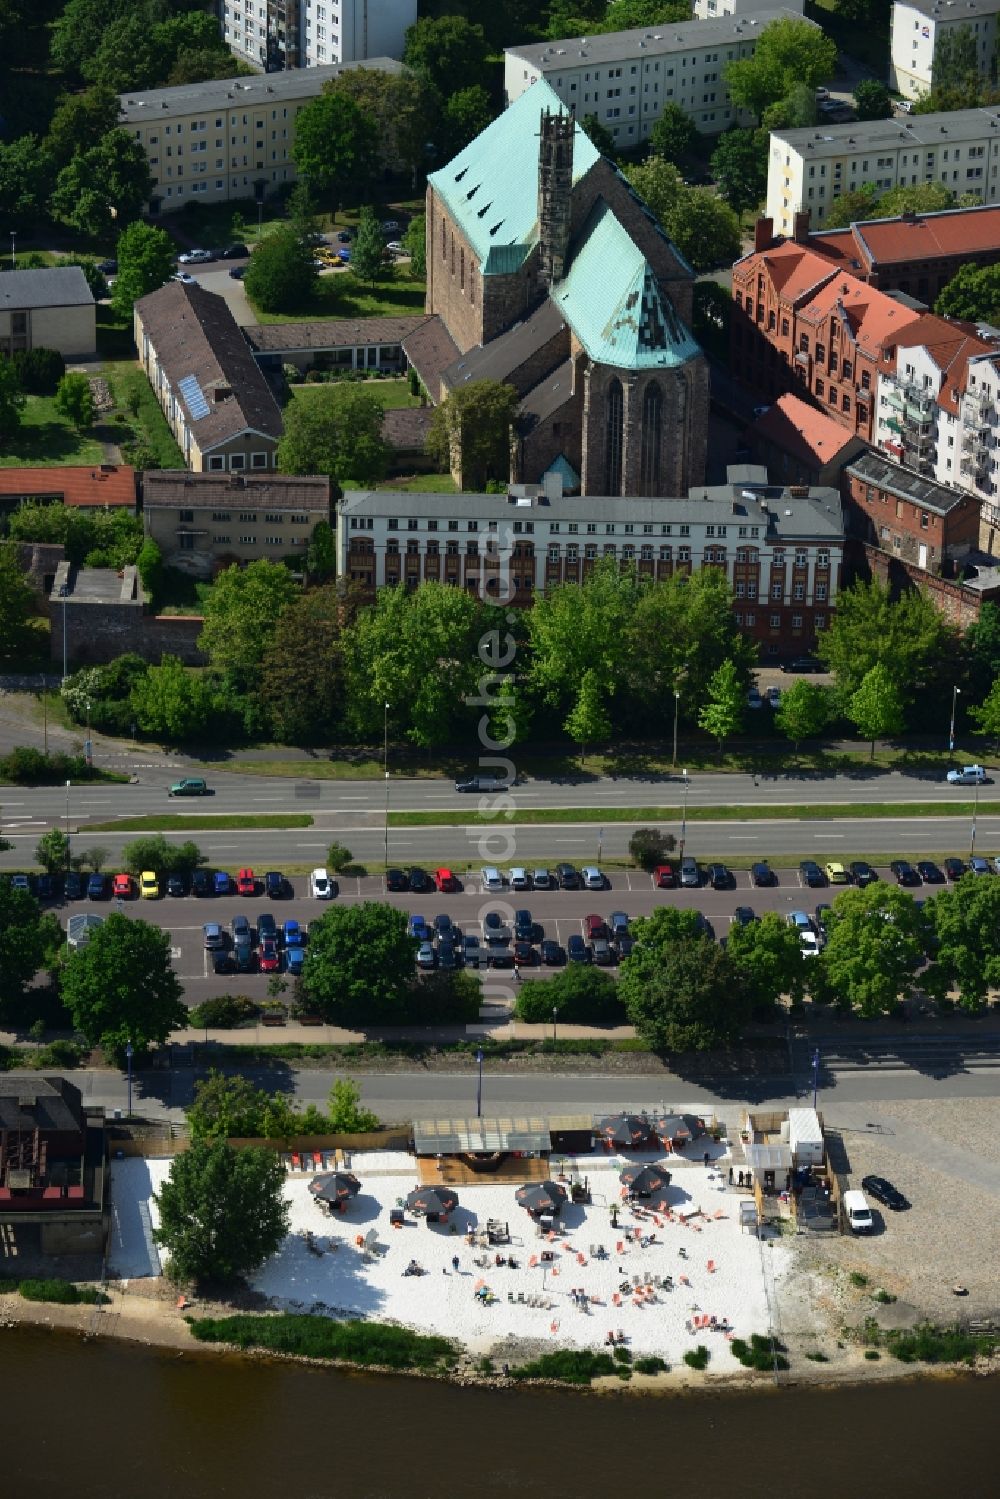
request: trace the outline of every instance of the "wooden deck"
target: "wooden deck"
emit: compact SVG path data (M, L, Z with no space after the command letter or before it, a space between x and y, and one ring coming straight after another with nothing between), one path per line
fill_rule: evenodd
M447 1184L452 1186L489 1185L500 1183L522 1183L547 1180L551 1171L547 1158L519 1158L507 1155L494 1169L477 1171L457 1157L443 1156L440 1162L434 1157L418 1157L417 1164L421 1185Z

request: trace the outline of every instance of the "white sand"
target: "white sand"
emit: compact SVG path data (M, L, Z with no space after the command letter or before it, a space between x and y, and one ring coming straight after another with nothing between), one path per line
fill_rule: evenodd
M570 1163L589 1176L594 1203L586 1208L567 1205L562 1214L563 1231L552 1244L537 1238L534 1223L515 1202L512 1184L461 1186L459 1207L447 1227L428 1226L408 1213L404 1229L390 1229L389 1210L419 1183L413 1161L394 1156L395 1173L380 1175L374 1159L357 1155L352 1162L363 1188L344 1214L329 1215L308 1193L308 1176L288 1177L285 1188L292 1230L277 1255L265 1264L251 1282L279 1308L296 1310L319 1306L334 1312L405 1324L418 1330L452 1336L475 1352L485 1351L506 1338L550 1341L555 1346L603 1347L608 1329L623 1330L634 1354L656 1353L673 1363L700 1341L710 1348L713 1370L726 1373L738 1367L721 1332L689 1331L686 1323L704 1314L728 1321L738 1337L769 1330L765 1274L771 1289L787 1269L789 1251L776 1240L761 1241L738 1228L738 1195L727 1188L724 1157L719 1172L671 1156L673 1221L642 1219L641 1229L658 1241L644 1248L625 1239L625 1231L641 1222L625 1207L617 1231L611 1228L608 1204L621 1201L618 1173L625 1160L606 1156L573 1158ZM124 1277L153 1273L141 1226L143 1203L157 1222L152 1195L169 1169L169 1161L116 1162L112 1173L117 1223L111 1263ZM512 1243L491 1251L467 1246L465 1232L490 1217L509 1223ZM621 1281L673 1275L674 1291L659 1290L638 1304L630 1294L614 1305ZM354 1241L376 1230L378 1253L368 1258ZM527 1261L546 1247L554 1252L553 1265L529 1267ZM498 1299L484 1307L473 1294L483 1280ZM549 1305L534 1308L516 1301L518 1294L542 1296ZM521 1268L495 1267L496 1252L516 1257ZM582 1312L569 1293L580 1288L594 1301ZM411 1257L428 1273L410 1278L402 1273ZM590 1245L603 1245L610 1258L592 1259ZM307 1230L324 1253L316 1256L306 1245ZM675 1216L703 1209L686 1227ZM461 1260L458 1275L451 1268L454 1254ZM473 1262L485 1254L489 1262L485 1269Z

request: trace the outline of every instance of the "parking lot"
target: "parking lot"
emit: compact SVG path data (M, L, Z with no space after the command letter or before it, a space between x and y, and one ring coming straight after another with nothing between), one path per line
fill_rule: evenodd
M806 887L798 869L774 871L778 883L769 887L753 886L748 869L733 869L731 888L656 888L652 876L639 870L612 871L603 891L567 890L484 892L479 872L457 877L460 889L445 893L387 893L384 875L340 877L334 903L310 898L306 876L288 880L289 896L278 901L237 895L72 902L56 908L64 925L69 915L83 910L101 914L115 909L158 923L170 933L174 965L192 1005L211 995L237 990L263 999L269 976L258 972L217 976L205 947L204 923L217 922L228 932L234 916L245 915L255 928L260 912L270 911L279 925L289 918L307 926L332 905L369 900L386 901L411 915L420 914L430 925L439 913L445 913L460 933L481 936L483 916L497 910L509 926L515 911L527 908L544 936L565 948L570 935L586 936L586 917L596 914L607 921L613 912L623 912L631 918L649 915L663 904L701 912L713 927L716 938L724 939L738 907L750 907L755 913L804 911L812 917L818 904L830 902L844 886ZM511 974L492 970L483 974L485 997L509 994ZM543 977L553 970L520 964L525 978ZM914 888L916 899L931 894L942 885ZM889 868L877 868L882 879L893 880Z

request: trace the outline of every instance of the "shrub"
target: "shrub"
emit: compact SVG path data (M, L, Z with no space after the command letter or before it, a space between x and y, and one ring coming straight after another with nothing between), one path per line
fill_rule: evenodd
M683 1358L685 1364L692 1369L703 1370L707 1367L710 1355L707 1347L699 1344L695 1350L689 1350L684 1353Z
M939 1328L927 1322L907 1331L893 1330L886 1333L885 1339L888 1350L893 1356L904 1363L921 1362L934 1364L959 1362L971 1363L976 1356L989 1357L1000 1344L998 1337L985 1334L978 1335L967 1332L957 1327Z
M11 359L23 391L27 394L53 396L65 371L65 362L61 354L56 350L41 347L28 350L15 351Z
M878 1361L880 1358L880 1354L877 1349L865 1349L864 1358L869 1361Z
M353 861L353 857L350 851L342 844L335 842L329 846L327 854L327 865L335 873L342 873L350 867Z
M618 1363L625 1364L631 1364L632 1360L632 1353L629 1348L621 1344L617 1344L614 1349L613 1353L613 1357Z
M825 1353L818 1351L806 1353L805 1357L809 1360L815 1362L829 1362L828 1356Z
M47 756L41 751L32 747L21 746L0 757L0 780L26 786L48 786L64 784L66 780L79 781L97 779L98 773L80 756L54 753Z
M258 1013L258 1005L246 996L238 995L222 995L205 1001L189 1011L189 1026L196 1029L233 1029L254 1020Z
M743 1366L762 1372L788 1369L789 1363L785 1355L785 1346L776 1339L758 1334L753 1334L749 1343L741 1339L734 1339L730 1345L731 1351Z
M613 1358L607 1354L593 1352L589 1350L570 1350L566 1349L543 1355L530 1363L517 1367L511 1371L514 1378L521 1379L535 1378L555 1380L571 1384L588 1385L596 1377L612 1375L618 1372Z
M869 1278L864 1274L857 1271L852 1271L849 1276L850 1284L857 1288L865 1288L869 1283Z
M888 1292L883 1289L879 1289L873 1293L873 1300L881 1304L892 1304L897 1300L896 1296Z
M79 1286L71 1282L52 1279L26 1279L19 1282L18 1290L26 1300L51 1302L70 1305L77 1304L104 1304L110 1299L94 1287L88 1286Z
M617 985L609 974L589 964L572 964L559 971L545 983L524 984L517 995L516 1017L530 1023L542 1023L550 1019L553 1008L558 1008L559 1017L566 1023L590 1024L619 1023L624 1019L624 1010L619 1000Z
M367 1366L379 1365L395 1369L435 1369L452 1365L457 1357L457 1347L447 1338L417 1334L406 1328L358 1320L335 1322L330 1319L284 1313L277 1316L238 1315L226 1318L191 1318L190 1323L192 1334L201 1341L233 1344L239 1348L260 1347L276 1352L325 1359L340 1359Z
M669 1370L669 1364L659 1356L649 1356L636 1359L633 1364L635 1372L645 1375L654 1375Z
M644 870L651 871L658 865L667 861L668 854L675 848L676 840L672 834L666 834L657 829L639 828L633 834L629 842L629 854L634 863Z
M64 1039L58 1039L41 1048L33 1056L33 1066L37 1069L42 1070L51 1068L60 1069L72 1069L80 1066L83 1058L83 1050L77 1043Z

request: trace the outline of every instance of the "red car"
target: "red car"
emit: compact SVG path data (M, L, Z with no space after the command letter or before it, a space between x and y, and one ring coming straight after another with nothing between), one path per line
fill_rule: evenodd
M114 876L113 885L113 896L116 898L131 898L133 894L133 882L130 875L126 873L119 873Z
M654 884L658 887L665 888L673 888L676 884L676 875L672 866L665 864L656 867L653 873Z
M607 937L607 929L603 918L595 914L591 914L584 917L584 926L587 940L591 942L595 940Z
M277 945L272 938L264 938L260 944L258 956L259 968L261 972L266 973L278 972L280 961Z
M253 870L244 868L238 871L236 878L237 892L239 896L253 896L256 892L256 882Z
M458 881L450 869L446 868L439 868L434 871L434 880L437 890L444 892L458 891Z

